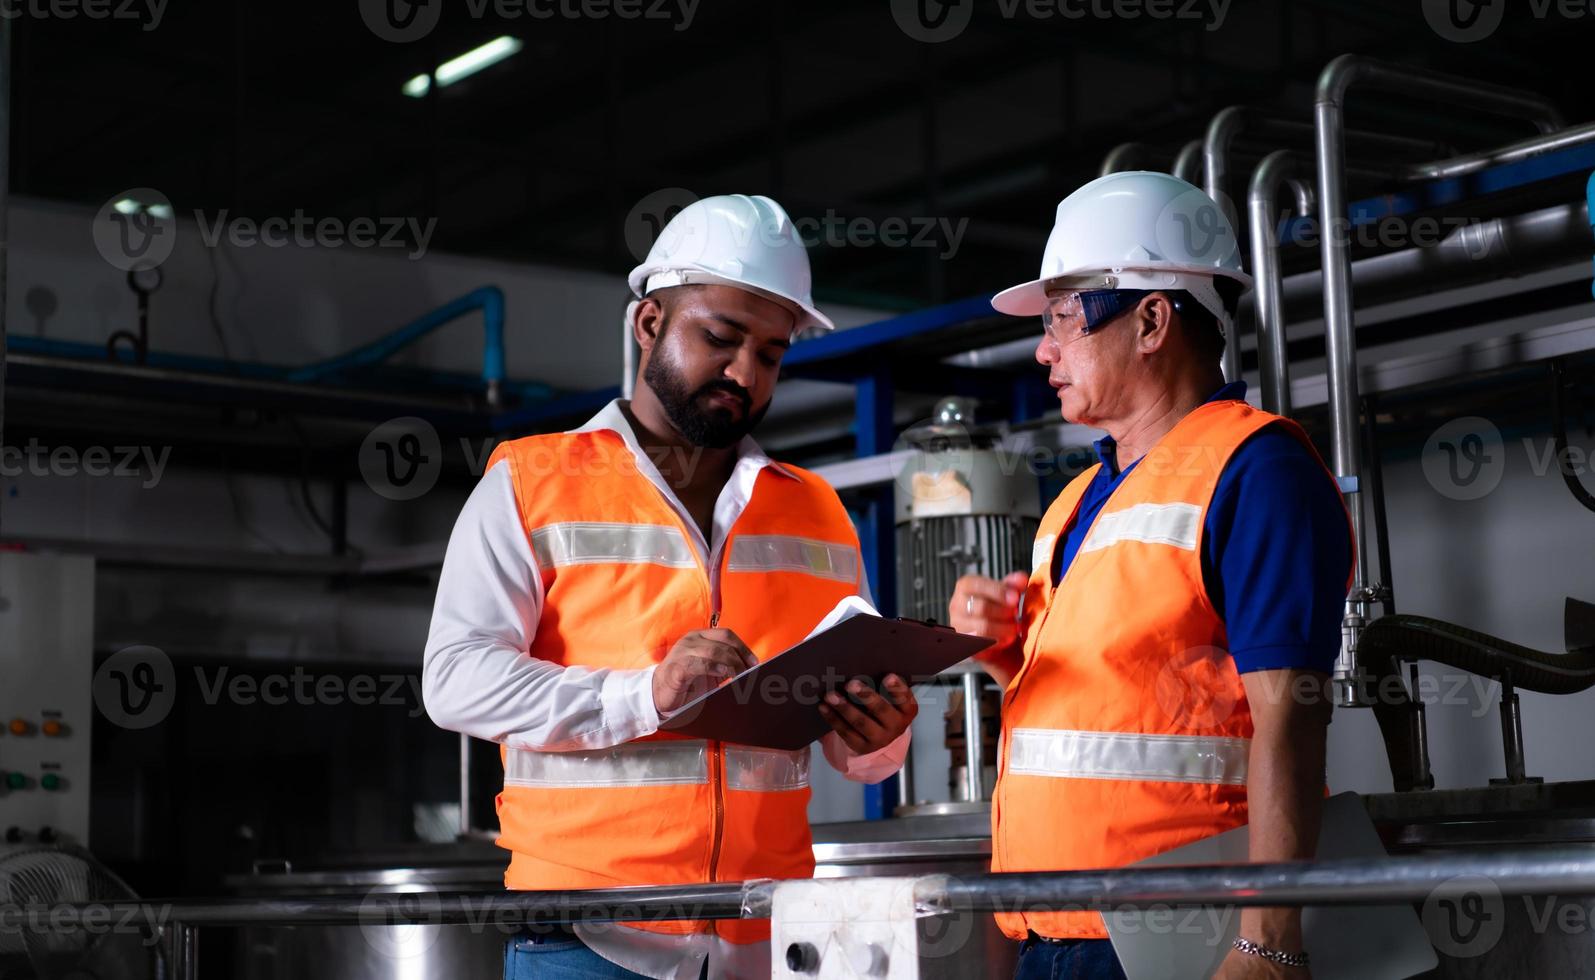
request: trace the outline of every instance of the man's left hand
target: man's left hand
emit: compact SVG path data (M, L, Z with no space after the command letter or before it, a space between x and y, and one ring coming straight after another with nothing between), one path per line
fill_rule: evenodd
M1306 967L1286 967L1259 956L1244 953L1232 949L1222 962L1212 980L1311 980L1310 970Z
M917 702L910 687L902 678L894 674L886 677L883 684L884 697L856 679L847 685L847 690L857 705L836 691L828 693L819 708L820 713L853 752L862 755L883 749L908 729L918 711Z

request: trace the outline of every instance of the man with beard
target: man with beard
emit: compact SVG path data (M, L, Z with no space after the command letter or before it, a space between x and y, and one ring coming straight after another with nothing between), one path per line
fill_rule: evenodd
M556 890L811 876L814 864L807 820L809 751L781 752L658 733L661 718L734 674L799 642L841 601L868 594L856 534L836 492L813 474L770 460L748 435L769 408L783 354L800 328L834 326L812 303L807 255L787 214L768 197L730 195L697 201L674 217L629 281L636 297L626 314L641 355L641 380L631 401L615 400L577 431L514 440L499 447L454 528L441 577L423 671L426 708L437 725L501 744L505 771L498 844L512 852L505 882L510 889ZM524 931L506 947L506 980L546 976L757 977L769 972L768 921L684 921ZM881 695L859 687L856 706L833 692L817 708L835 729L821 741L827 761L854 781L879 782L901 766L917 705L906 683L894 675Z

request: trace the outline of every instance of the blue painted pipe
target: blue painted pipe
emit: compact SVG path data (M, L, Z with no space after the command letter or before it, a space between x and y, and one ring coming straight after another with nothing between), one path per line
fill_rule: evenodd
M409 324L362 347L330 359L292 371L287 376L287 380L299 382L311 381L349 369L377 364L436 329L470 312L480 310L483 316L484 340L482 379L489 387L502 383L505 377L504 333L505 303L502 291L497 286L484 286L476 289L432 311Z

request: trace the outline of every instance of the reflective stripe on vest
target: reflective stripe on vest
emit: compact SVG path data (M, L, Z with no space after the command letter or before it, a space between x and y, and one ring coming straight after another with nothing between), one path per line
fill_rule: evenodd
M1189 503L1142 503L1120 510L1101 514L1079 550L1082 555L1128 541L1170 545L1184 550L1195 551L1199 536L1202 507Z
M576 789L708 784L709 778L708 747L703 740L673 740L629 743L611 748L568 752L548 752L508 749L505 760L505 785L544 789ZM729 789L759 792L775 792L801 789L809 785L809 750L790 752L741 746L726 746L726 784Z
M842 582L852 583L858 581L858 552L848 545L786 535L739 535L732 540L727 570L731 572L760 572L793 571Z
M1032 574L1040 570L1043 565L1052 555L1054 545L1057 539L1057 534L1045 534L1037 537L1033 545L1031 560L1031 566Z
M1008 774L1048 777L1240 785L1245 785L1250 739L1212 736L1157 735L1028 728L1012 730L1009 734Z
M662 525L582 522L567 522L546 525L532 530L529 535L534 555L543 568L592 564L651 564L674 568L694 568L697 564L690 545L678 528Z

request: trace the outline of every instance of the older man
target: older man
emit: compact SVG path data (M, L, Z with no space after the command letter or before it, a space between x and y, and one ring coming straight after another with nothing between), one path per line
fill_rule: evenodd
M629 280L636 297L626 316L643 358L635 397L615 401L574 431L501 444L455 525L442 571L423 672L426 707L438 725L502 744L505 774L498 810L510 889L555 890L810 876L814 863L807 817L809 755L676 737L658 732L662 717L741 670L802 640L838 602L867 592L855 531L834 489L808 472L770 460L748 436L771 404L781 361L797 329L832 325L814 306L804 245L782 207L765 196L726 195L697 201L676 215ZM505 980L545 977L761 977L769 974L768 922L730 921L593 926L521 935L506 949ZM916 705L909 687L892 675L882 696L857 686L858 708L836 693L818 708L834 729L821 743L826 760L852 780L876 782L901 766Z
M1005 687L1002 754L993 811L994 871L1061 870L1121 866L1248 823L1251 861L1297 860L1313 856L1324 790L1328 673L1334 660L1353 553L1349 522L1334 481L1298 425L1248 406L1243 381L1225 385L1220 366L1226 324L1249 280L1240 269L1234 234L1220 209L1198 189L1167 174L1119 173L1089 183L1060 203L1038 279L1001 292L992 303L1000 312L1043 318L1035 359L1048 369L1064 419L1108 432L1095 446L1101 462L1073 480L1048 510L1039 530L1030 574L960 580L951 603L950 620L960 630L1000 641L983 659ZM998 916L1005 934L1023 942L1018 976L1123 976L1098 913L1013 913ZM1306 977L1299 912L1287 909L1247 909L1220 977Z

